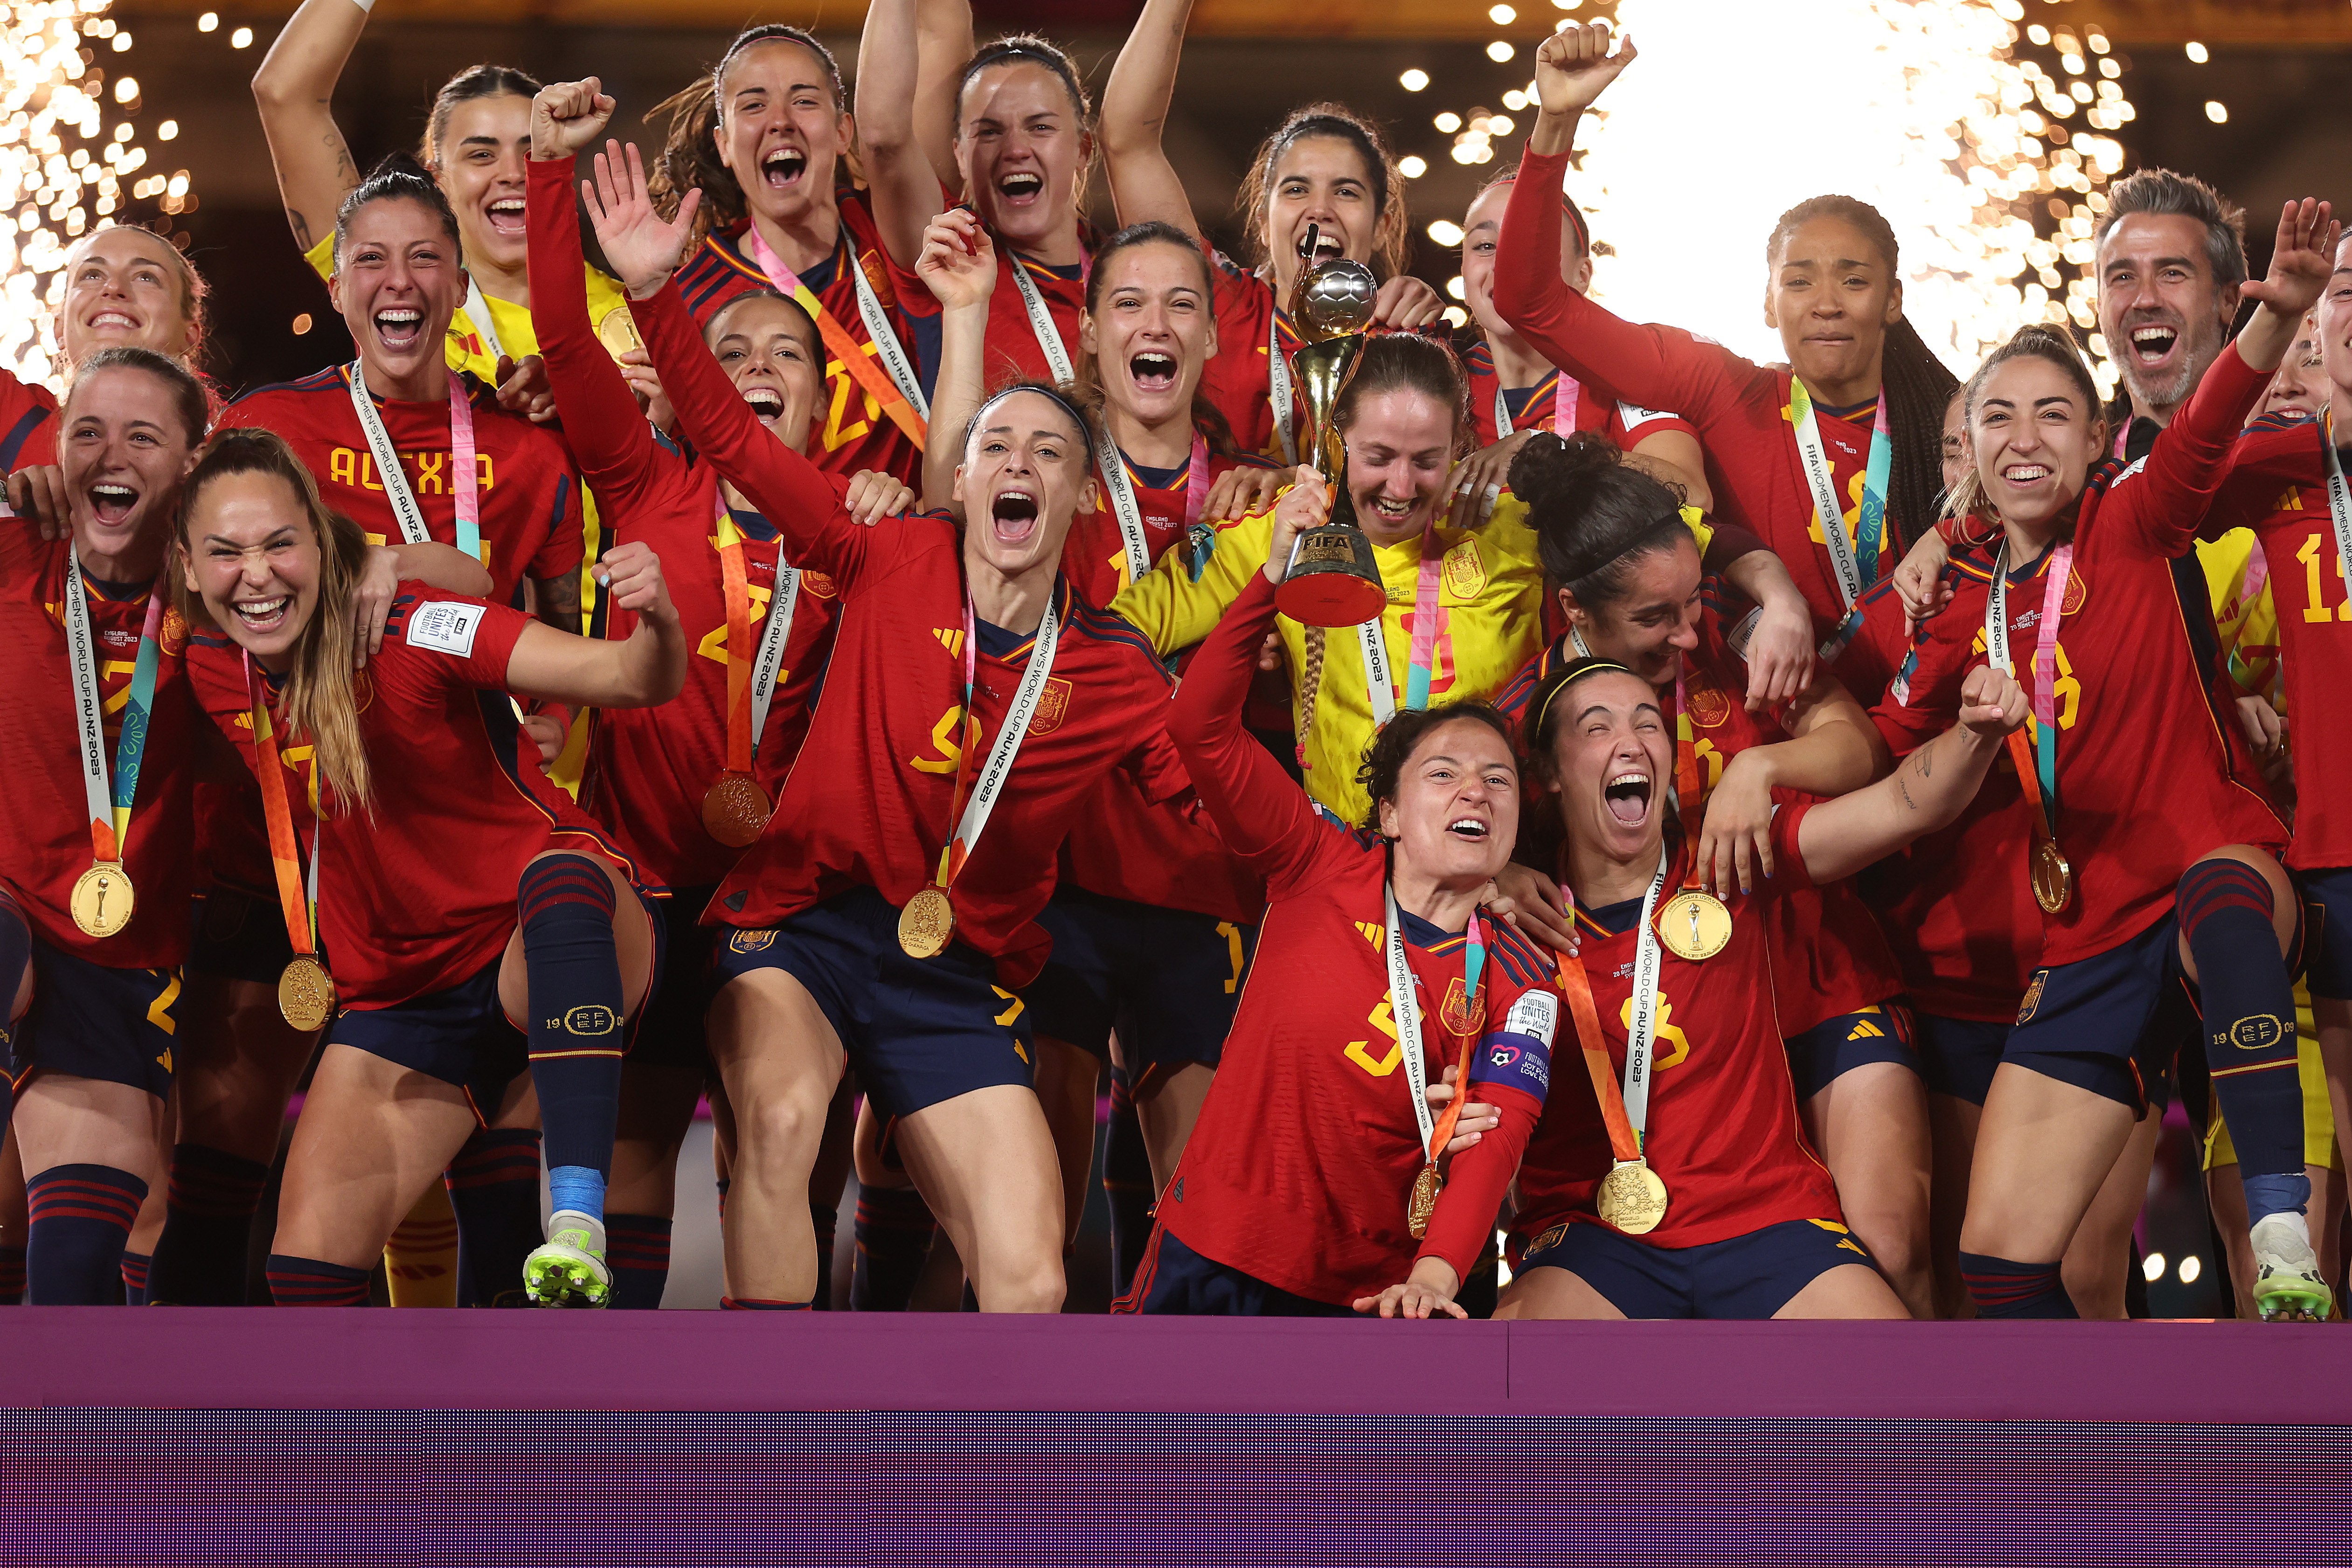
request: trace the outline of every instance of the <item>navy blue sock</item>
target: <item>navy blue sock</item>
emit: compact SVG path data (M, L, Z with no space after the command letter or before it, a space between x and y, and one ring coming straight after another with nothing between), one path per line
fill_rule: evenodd
M1962 1279L1980 1319L2074 1320L2079 1316L2063 1286L2060 1262L2025 1263L1963 1251L1958 1255Z
M5 1064L13 1055L15 1025L7 1016L30 963L32 934L12 894L0 888L0 1064ZM0 1070L0 1131L7 1127L13 1107L13 1084L7 1072Z
M274 1304L280 1307L354 1307L367 1304L370 1271L323 1261L272 1253L267 1260L267 1274Z
M26 1248L13 1247L0 1247L0 1306L13 1306L21 1304L26 1290Z
M52 1167L27 1181L28 1217L27 1275L30 1302L36 1305L102 1305L113 1300L126 1241L148 1190L146 1182L129 1172L100 1164L73 1163Z
M594 1208L579 1210L602 1220L602 1181L610 1172L625 1045L622 1030L623 994L614 927L615 901L612 884L601 861L581 854L559 853L542 857L526 868L518 885L518 908L528 973L530 1060L545 1136L545 1158L551 1173L579 1166L599 1178L593 1190L583 1182L566 1189L575 1202L593 1202Z
M609 1306L615 1309L652 1310L660 1308L668 1273L673 1221L667 1216L614 1213L604 1216L607 1242L606 1261L612 1271L612 1292Z
M530 1129L478 1129L447 1168L446 1182L459 1230L459 1301L471 1306L519 1306L525 1303L521 1278L524 1260L542 1238L540 1191L539 1132Z
M2302 1091L2297 1068L2297 1034L2292 985L2273 924L2274 900L2270 884L2259 870L2236 859L2214 858L2190 866L2178 884L2178 920L2199 972L2210 1080L2246 1180L2249 1222L2260 1222L2287 1194L2252 1179L2288 1173L2304 1184L2296 1211L2309 1199L2305 1174Z
M167 1193L166 1222L155 1249L151 1275L151 1300L182 1305L240 1305L244 1304L252 1221L268 1177L268 1166L200 1144L182 1142L174 1146Z
M854 1223L855 1250L850 1300L853 1311L906 1311L929 1254L937 1227L926 1203L915 1189L860 1188Z
M1102 1184L1108 1214L1111 1243L1112 1294L1115 1298L1127 1294L1150 1237L1154 1204L1154 1189L1147 1146L1132 1100L1129 1080L1124 1070L1114 1068L1103 1163Z
M150 1289L152 1255L133 1252L126 1248L121 1255L119 1267L123 1286L125 1304L134 1306L150 1305L152 1299Z

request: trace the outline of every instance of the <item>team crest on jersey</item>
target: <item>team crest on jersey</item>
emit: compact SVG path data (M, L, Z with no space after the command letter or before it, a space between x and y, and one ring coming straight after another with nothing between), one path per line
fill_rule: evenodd
M730 939L730 949L738 953L747 954L763 951L772 945L778 933L772 929L759 930L737 930Z
M1456 1036L1468 1034L1474 1026L1467 1012L1467 1000L1463 979L1457 976L1449 980L1448 986L1440 1009L1440 1016L1445 1027Z
M1686 687L1686 694L1689 714L1695 723L1706 728L1718 727L1730 717L1731 709L1727 695L1711 681L1703 678Z
M1475 600L1484 590L1487 583L1486 573L1475 541L1466 540L1445 553L1443 561L1442 574L1444 588L1459 601Z
M2070 574L2060 613L2062 618L2079 614L2087 599L2087 584L2084 574L2078 567Z
M1024 734L1033 739L1052 733L1060 727L1067 714L1073 692L1072 683L1063 678L1048 677L1039 696L1036 708Z
M178 608L166 608L162 619L159 634L159 646L163 653L174 658L184 654L187 643L189 632L188 623Z
M858 253L858 264L880 305L886 310L895 308L896 300L887 266L876 252L869 250Z
M838 589L835 581L827 574L804 569L800 579L803 590L818 598L832 599L837 596Z
M2050 972L2047 968L2035 971L2022 1000L2017 1020L2018 1026L2023 1026L2032 1020L2042 997Z

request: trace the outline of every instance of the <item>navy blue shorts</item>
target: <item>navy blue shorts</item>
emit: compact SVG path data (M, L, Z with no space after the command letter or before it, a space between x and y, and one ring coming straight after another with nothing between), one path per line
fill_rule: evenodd
M1846 1265L1875 1266L1866 1251L1843 1226L1827 1219L1780 1222L1721 1241L1677 1248L1646 1243L1598 1223L1564 1223L1552 1226L1529 1245L1517 1271L1521 1276L1537 1268L1559 1268L1575 1273L1628 1319L1761 1320L1769 1319L1823 1272Z
M1799 1101L1808 1100L1846 1072L1873 1062L1893 1062L1916 1073L1920 1068L1913 1044L1913 1016L1908 1003L1897 998L1830 1018L1784 1041Z
M1955 1018L1921 1012L1915 1018L1922 1073L1930 1092L1952 1097L1982 1107L2012 1027L2011 1024Z
M706 1035L711 952L720 933L698 922L716 887L674 888L667 899L648 900L659 952L656 984L631 1030L628 1060L634 1065L681 1068L708 1072L710 1065Z
M2179 958L2178 919L2169 911L2144 931L2104 953L2033 972L2002 1059L2129 1106L2137 1115L2168 1102L2170 1065L2180 1049L2201 1055L2201 1027L2196 994Z
M2311 995L2334 1000L2352 1000L2352 868L2326 868L2298 873L2304 901L2304 953L2307 963L2306 977Z
M484 1121L495 1115L507 1086L529 1067L525 1035L507 1019L499 998L499 960L495 960L458 985L387 1008L341 1011L329 1026L328 1043L346 1045L463 1089Z
M710 963L713 992L742 974L772 968L792 975L808 991L835 1029L864 1091L887 1118L898 1119L982 1088L1034 1084L1033 1031L1025 1003L995 984L993 961L959 942L928 961L909 958L898 944L898 912L874 889L861 886L800 912L777 928L724 931Z
M167 1095L174 1074L177 1021L171 1013L182 989L179 969L110 968L52 947L35 936L30 942L35 991L26 1014L6 1036L8 1077L19 1091L34 1072L51 1072L145 1089L160 1098Z
M187 968L226 979L275 984L293 954L281 906L273 899L263 899L232 888L218 886L197 895L193 903L193 937Z
M1129 1293L1113 1303L1114 1313L1297 1317L1353 1317L1352 1309L1299 1296L1199 1254L1161 1226L1154 1226Z
M1148 1095L1155 1073L1173 1073L1190 1063L1216 1067L1234 1017L1257 929L1189 911L1157 908L1097 894L1063 884L1038 920L1053 940L1052 956L1035 982L1024 990L1038 1035L1066 1041L1108 1059L1110 1035L1116 1030L1126 1071L1138 1090Z

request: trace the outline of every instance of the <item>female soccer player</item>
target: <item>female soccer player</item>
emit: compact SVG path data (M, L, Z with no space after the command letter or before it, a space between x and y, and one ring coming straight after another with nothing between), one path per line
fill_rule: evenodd
M434 98L419 157L455 214L463 250L448 265L462 268L457 307L446 321L432 324L428 341L445 350L448 365L494 388L502 383L501 359L519 363L538 351L526 258L525 167L530 102L540 84L522 71L487 63L468 67L445 81ZM252 83L289 223L307 261L331 285L339 259L334 216L363 179L331 112L332 95L368 19L369 9L347 0L304 0L274 41ZM590 270L584 298L600 327L620 310L612 331L627 342L624 302L612 279Z
M1555 208L1578 118L1636 56L1629 39L1612 55L1606 23L1570 26L1540 46L1536 77L1541 106L1507 204L1493 286L1497 312L1553 363L1645 406L1675 409L1697 426L1717 510L1758 531L1791 570L1825 638L1839 628L1864 591L1899 562L1905 542L1933 522L1938 425L1953 380L1902 317L1894 236L1875 209L1846 197L1815 197L1783 215L1768 241L1767 321L1780 331L1791 372L1763 368L1673 328L1633 326L1578 293L1558 276ZM1857 698L1874 703L1881 693L1857 689Z
M1205 380L1211 400L1223 414L1244 448L1291 467L1301 460L1298 416L1285 355L1301 346L1286 317L1299 274L1314 262L1338 256L1377 266L1387 273L1374 299L1373 323L1383 328L1414 328L1438 319L1445 302L1424 282L1403 273L1409 230L1401 175L1389 151L1370 123L1337 103L1317 103L1294 111L1260 147L1235 201L1261 264L1252 272L1221 258L1216 318L1224 346ZM1205 245L1204 231L1161 144L1192 0L1147 0L1106 86L1102 135L1112 194L1121 224L1165 221Z
M206 424L205 394L187 370L148 349L110 347L83 360L60 410L58 449L70 535L50 542L28 526L0 526L0 637L8 651L0 702L16 765L0 800L0 990L30 1216L27 1268L34 1303L94 1304L109 1300L129 1231L148 1190L173 1075L175 1021L194 860L188 848L196 732L185 687L186 623L167 606L168 520Z
M443 330L464 297L467 276L458 258L460 222L438 188L421 174L390 163L345 195L335 219L331 293L359 350L357 361L241 397L221 416L225 427L265 427L280 433L310 469L328 505L360 522L371 539L402 551L452 545L487 568L491 598L510 604L528 577L539 616L557 629L577 630L583 529L580 481L556 435L499 407L488 389L468 373L450 371L441 352Z
M1972 672L1957 727L1931 742L1892 777L1837 800L1780 805L1768 827L1771 859L1717 900L1700 886L1709 878L1685 832L1671 830L1666 780L1687 770L1651 679L1611 659L1573 661L1531 694L1527 740L1565 831L1560 879L1573 891L1581 963L1563 972L1595 1093L1554 1092L1521 1163L1514 1240L1525 1252L1496 1315L1504 1318L1904 1318L1906 1310L1841 1221L1836 1192L1798 1126L1775 1005L1768 910L1778 896L1846 876L1953 816L1977 788L2006 731L2024 718L2023 693L1998 668Z
M811 450L820 468L845 478L868 468L910 480L919 465L928 417L927 400L867 197L845 179L854 128L839 68L829 49L802 27L766 23L740 32L707 78L655 109L669 112L669 132L654 187L670 210L688 188L705 192L698 217L700 243L677 278L697 320L707 326L718 309L746 291L778 293L796 301L820 329L825 391Z
M2194 1026L2178 1013L2179 980L2198 985L2213 1087L2240 1154L2258 1276L2254 1295L2265 1316L2324 1315L2329 1297L2309 1244L2293 999L2286 963L2301 910L2277 860L2288 836L2263 792L2234 718L2220 705L2210 615L2201 584L2185 599L2175 573L2229 460L2231 445L2326 277L2335 229L2325 203L2284 210L2268 277L2243 287L2260 308L2146 459L2122 470L2103 462L2105 430L2090 375L2063 335L2027 328L1987 361L1969 383L1969 431L1976 468L1954 510L1999 518L1983 602L1966 578L1930 628L1904 708L1932 727L1959 674L1979 660L2033 671L2036 739L2016 761L2035 821L2032 884L2046 914L2040 962L1984 1106L1962 1238L1962 1270L1980 1315L2073 1317L2055 1261L2115 1161L2146 1098L2138 1060ZM2016 640L2012 605L2038 613L2031 660ZM2160 773L2167 788L2151 799L2145 784Z
M1297 532L1328 515L1329 491L1307 469L1278 520L1272 551L1188 668L1169 725L1221 836L1265 877L1270 898L1256 973L1132 1285L1115 1310L1250 1315L1467 1316L1454 1297L1490 1240L1493 1221L1527 1137L1544 1104L1560 1000L1548 953L1481 910L1513 847L1521 800L1507 722L1483 702L1447 703L1397 714L1370 748L1362 769L1370 807L1357 830L1325 820L1241 722L1241 710ZM1423 1089L1451 1068L1499 1115L1494 1130L1453 1157L1442 1186L1436 1178L1462 1100L1433 1119Z
M953 152L961 177L963 198L1011 262L998 277L987 336L988 382L1017 377L1070 383L1092 247L1078 207L1093 152L1092 110L1075 64L1060 47L1040 37L1021 34L983 45L965 61L952 89L955 109ZM897 289L935 378L938 308L916 271L928 226L956 199L941 184L919 135L916 0L878 0L869 6L859 54L858 144L879 232Z
M1748 700L1748 671L1702 595L1699 556L1668 489L1591 434L1564 443L1548 437L1530 441L1511 468L1512 488L1526 498L1569 629L1497 701L1517 721L1536 686L1579 658L1601 657L1650 679L1675 732L1684 811L1704 826L1693 851L1705 882L1724 894L1770 864L1770 826L1780 790L1832 797L1863 787L1888 770L1888 748L1860 706L1825 669L1794 702L1759 711ZM1899 975L1868 905L1850 883L1837 881L1781 895L1764 912L1776 1009L1808 1138L1830 1166L1846 1219L1915 1316L1933 1316L1927 1242L1928 1149L1926 1107ZM1529 835L1548 847L1553 833Z
M1054 1310L1063 1296L1061 1205L1051 1140L1031 1086L1030 1028L1018 995L1045 956L1035 918L1051 894L1055 850L1080 803L1114 766L1133 771L1148 803L1181 794L1183 772L1160 725L1169 678L1132 628L1076 597L1057 567L1073 515L1092 505L1091 422L1056 390L1024 384L998 395L974 416L957 487L969 523L961 537L937 518L875 531L856 526L813 467L771 437L700 344L670 278L698 201L690 192L668 224L647 203L635 150L610 145L588 202L604 251L626 280L650 349L691 441L782 530L787 554L834 577L842 595L825 692L803 750L827 765L795 768L766 832L722 885L708 914L730 931L716 969L711 1039L739 1126L728 1213L729 1279L740 1305L806 1306L815 1277L805 1192L819 1131L845 1058L890 1128L905 1165L953 1239L983 1310Z
M709 931L697 923L718 883L757 832L799 752L830 637L835 585L821 574L798 572L779 556L778 531L709 465L656 437L594 333L572 276L581 268L573 157L608 121L614 101L593 80L549 86L535 101L529 197L531 273L542 284L541 343L563 428L616 540L645 542L659 554L686 637L698 650L678 699L654 708L596 714L583 804L636 849L647 872L667 885L665 976L624 1068L620 1129L606 1230L614 1240L614 1305L657 1307L665 1279L677 1152L708 1075L702 1016ZM825 350L817 327L797 301L762 288L733 293L709 311L702 334L743 400L782 445L803 452L823 410ZM902 510L906 489L872 474L852 486L880 490ZM601 631L611 639L630 635L630 616L608 616ZM868 503L854 510L869 521L883 510Z
M356 583L369 550L359 526L329 511L292 447L274 434L255 430L217 436L191 473L178 526L185 584L223 634L199 642L191 679L214 722L247 754L261 785L294 962L279 987L291 1023L328 1016L330 1034L290 1147L269 1274L278 1304L353 1304L364 1299L368 1268L397 1222L527 1065L543 1117L552 1205L546 1241L523 1262L523 1287L541 1304L604 1305L612 1289L602 1219L625 1028L652 984L656 931L628 861L540 770L537 746L515 721L506 692L610 709L660 704L681 689L689 652L651 547L622 543L600 563L616 607L637 616L630 637L614 643L562 635L513 609L404 583L381 648L354 670Z

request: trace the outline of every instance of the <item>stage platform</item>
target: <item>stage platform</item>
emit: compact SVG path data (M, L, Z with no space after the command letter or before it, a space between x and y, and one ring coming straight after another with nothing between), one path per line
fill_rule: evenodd
M2352 1337L2338 1324L1460 1324L818 1315L18 1309L0 1314L0 1563L879 1563L1496 1564L1538 1563L2243 1563L2340 1560L2352 1546Z

